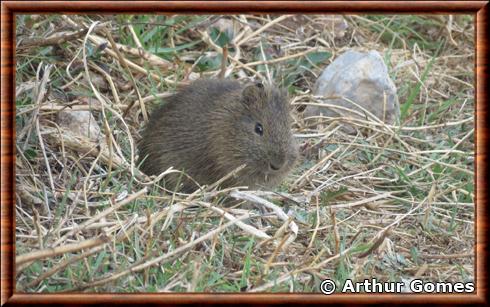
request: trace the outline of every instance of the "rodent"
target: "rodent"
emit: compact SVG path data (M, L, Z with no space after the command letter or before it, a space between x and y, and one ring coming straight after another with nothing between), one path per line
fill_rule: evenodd
M244 185L252 189L269 188L278 184L293 167L298 157L298 145L291 132L290 106L285 91L272 86L259 83L243 84L234 80L199 79L186 86L172 96L166 99L165 103L153 111L138 143L140 170L149 175L157 175L171 167L184 171L200 184L211 185L241 165L247 164L236 176L223 183L221 187ZM168 182L175 184L179 180L183 181L183 191L193 191L198 187L184 176L170 176Z

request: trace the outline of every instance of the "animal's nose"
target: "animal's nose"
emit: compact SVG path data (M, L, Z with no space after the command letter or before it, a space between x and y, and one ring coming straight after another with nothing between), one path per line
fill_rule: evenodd
M286 159L284 155L274 155L270 161L269 165L272 170L277 171L279 170L285 165Z

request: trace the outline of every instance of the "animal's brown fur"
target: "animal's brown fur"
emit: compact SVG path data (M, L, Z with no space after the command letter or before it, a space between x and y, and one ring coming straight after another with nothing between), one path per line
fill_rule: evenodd
M290 170L296 161L298 154L297 146L290 129L290 109L284 92L270 86L265 86L260 83L244 85L236 81L226 80L198 80L179 91L153 112L139 142L141 170L149 175L157 175L172 166L185 172L201 184L212 184L241 165L246 164L245 168L239 172L238 176L225 182L222 186L245 185L254 188L271 187L279 183ZM183 190L192 191L197 187L190 181L181 176L184 185ZM263 135L256 132L257 122L263 126ZM175 183L176 177L169 177L170 183Z

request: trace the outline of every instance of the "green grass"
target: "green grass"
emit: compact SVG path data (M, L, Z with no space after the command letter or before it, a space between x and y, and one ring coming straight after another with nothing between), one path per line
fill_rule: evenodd
M412 278L423 264L428 266L421 278L430 281L474 281L473 256L438 259L432 255L454 255L470 253L474 246L474 184L473 179L474 121L461 122L474 114L473 61L472 16L455 16L452 36L458 46L451 44L446 30L447 16L383 15L345 16L349 27L344 38L337 38L317 25L302 24L306 36L321 33L323 42L311 41L303 45L293 25L268 29L240 47L242 64L264 60L261 49L266 50L266 59L274 59L317 48L303 56L289 58L274 64L262 63L245 69L234 68L232 78L271 78L286 89L298 105L314 101L309 95L321 70L348 48L375 49L382 54L397 87L401 109L401 126L390 131L383 127L361 126L357 138L339 131L328 137L324 126L304 120L298 112L293 127L295 134L314 134L318 136L301 138L302 162L275 191L287 197L273 193L256 195L274 203L291 216L299 231L291 245L275 251L284 236L282 220L270 211L247 204L231 202L229 193L190 197L169 191L164 179L153 183L122 166L111 170L93 155L78 151L50 137L57 128L57 111L47 110L47 101L59 105L70 105L78 99L97 99L85 78L81 50L83 37L64 43L61 55L51 45L17 49L16 86L37 81L36 73L41 63L54 64L39 116L44 145L52 173L48 174L36 129L32 126L36 97L31 89L16 97L17 156L16 183L26 194L18 193L16 217L16 255L39 250L39 236L48 248L68 231L124 199L121 195L132 195L147 186L149 193L130 202L64 241L61 246L94 238L106 232L110 239L100 250L71 263L35 285L26 286L44 273L90 250L86 249L34 261L21 270L16 280L18 289L29 292L54 292L72 290L94 292L155 292L159 291L238 292L261 288L273 292L318 292L322 278L331 278L340 286L346 279L361 280L368 278L396 281ZM176 64L165 71L133 55L125 54L126 59L142 67L144 72L131 71L148 110L165 101L155 98L156 94L176 91L178 83L192 77L213 77L219 73L223 56L204 41L199 31L207 31L214 43L234 54L233 38L211 23L217 16L181 16L149 15L69 16L77 24L111 20L111 34L117 43L135 48L138 39L145 51ZM84 288L89 283L109 277L172 252L223 225L228 221L218 213L198 204L198 200L224 210L238 218L245 212L252 215L245 223L275 237L276 241L265 242L234 225L166 260L95 287ZM115 111L105 110L110 131L124 158L130 160L130 144L126 126L136 144L144 122L137 102L122 123L117 114L125 109L118 106L110 85L102 78L95 86ZM116 58L110 56L99 46L88 43L88 64L96 64L110 75L121 103L127 105L138 98L128 72ZM43 38L71 27L60 15L17 15L17 39ZM337 148L337 153L294 187L294 182ZM267 19L246 15L254 31L267 23ZM375 241L378 235L399 217L403 217L380 242ZM360 205L355 203L388 192L391 196ZM91 112L104 133L102 113L94 108ZM314 266L337 255L337 245L345 254L319 267ZM49 175L54 179L55 191L50 188ZM39 221L35 222L33 207L39 212ZM136 40L127 28L133 26ZM429 126L454 123L440 128ZM323 17L311 15L311 21ZM371 250L366 257L358 257Z

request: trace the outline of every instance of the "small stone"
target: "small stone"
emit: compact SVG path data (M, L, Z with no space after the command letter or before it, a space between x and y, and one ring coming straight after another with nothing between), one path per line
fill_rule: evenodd
M360 112L364 115L362 117L354 113L334 107L329 107L307 106L304 113L306 117L321 115L331 117L350 117L373 120L363 111L352 103L350 101L354 102L361 106L381 120L388 124L395 124L399 118L400 111L396 87L388 74L388 70L381 56L377 51L361 52L349 50L333 61L323 72L316 82L314 92L314 96L321 96L327 98L321 101L324 103L335 105ZM355 133L356 130L353 125L342 122L344 131L348 133Z
M101 137L101 133L100 128L97 123L90 111L79 111L67 110L59 112L58 117L58 122L61 127L67 130L76 135L82 136L92 141L99 141Z

